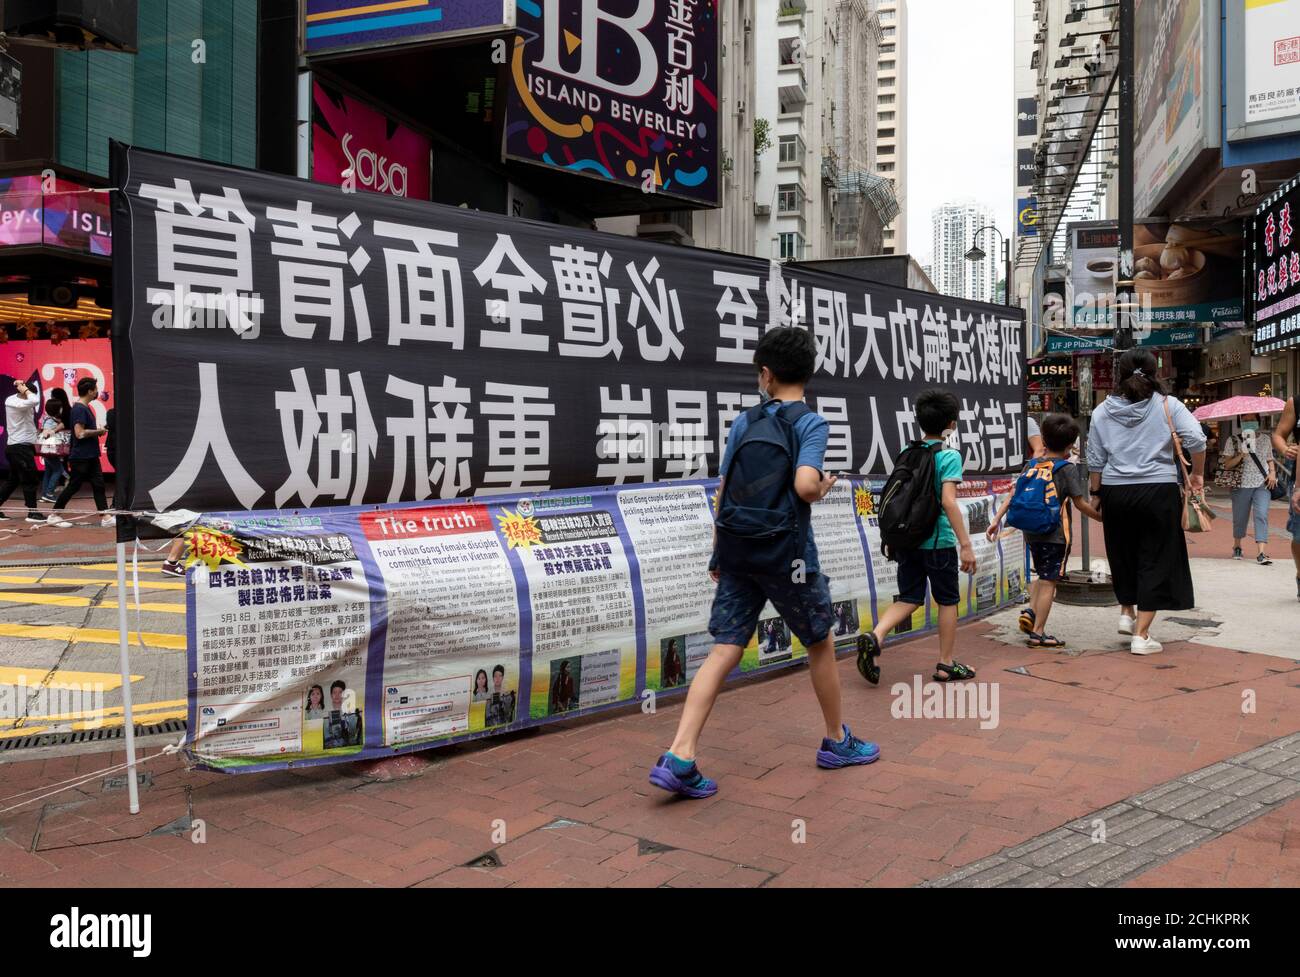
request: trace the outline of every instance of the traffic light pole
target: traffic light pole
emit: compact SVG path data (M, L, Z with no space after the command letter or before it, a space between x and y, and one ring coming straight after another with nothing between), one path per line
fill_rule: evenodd
M1120 37L1118 71L1119 102L1118 109L1118 214L1120 249L1115 309L1116 315L1115 348L1119 352L1134 346L1133 316L1134 312L1134 150L1135 128L1134 108L1135 20L1135 0L1119 0L1120 15L1119 22Z

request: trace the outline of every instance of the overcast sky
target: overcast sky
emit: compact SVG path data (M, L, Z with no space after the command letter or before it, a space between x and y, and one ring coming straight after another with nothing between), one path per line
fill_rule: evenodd
M923 265L932 259L931 212L942 203L970 198L991 207L1000 230L1010 232L1013 214L1012 185L1014 158L1014 0L907 0L908 172L907 177L908 249Z

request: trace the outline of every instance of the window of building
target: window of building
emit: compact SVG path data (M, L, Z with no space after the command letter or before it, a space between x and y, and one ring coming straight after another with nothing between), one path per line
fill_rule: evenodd
M889 44L882 44L879 49L879 53L882 55L890 54L894 54L896 49L896 45L891 43Z
M882 60L878 63L878 71L891 71L895 69L896 65L896 60L892 59Z
M879 11L879 17L882 22L889 21L894 21L896 13L894 9L883 9Z
M896 84L896 78L893 76L887 76L879 79L878 85L883 88L893 88Z
M55 71L58 112L56 154L59 164L107 176L109 137L138 146L247 167L256 166L258 0L227 0L223 3L173 3L168 0L138 0L138 54L58 51ZM195 65L191 59L193 38L204 39L206 63Z
M791 214L801 212L802 190L798 184L783 184L778 186L777 204L778 214Z
M803 250L804 244L802 235L797 232L787 232L779 234L779 256L781 260L792 259L799 259L803 257Z
M880 122L893 121L895 118L895 113L892 111L883 111L877 113L877 121Z
M779 163L783 164L794 163L801 163L803 154L802 146L797 135L779 136Z
M892 173L895 169L895 165L893 162L879 163L879 172L886 173Z
M884 105L887 104L893 104L897 98L892 92L887 94L880 94L878 97L878 104Z
M895 130L892 126L888 128L880 128L877 133L878 138L892 138L895 134Z
M879 155L886 156L892 156L895 151L895 145L891 143L887 144L883 144L879 145L878 150Z
M882 36L885 38L892 38L896 36L897 31L897 27L885 27L882 32Z

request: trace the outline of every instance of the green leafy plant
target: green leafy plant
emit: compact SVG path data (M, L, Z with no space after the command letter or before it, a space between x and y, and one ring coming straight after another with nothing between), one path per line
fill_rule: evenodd
M773 143L771 138L769 121L762 118L756 118L754 124L754 149L756 157L760 156L772 147Z

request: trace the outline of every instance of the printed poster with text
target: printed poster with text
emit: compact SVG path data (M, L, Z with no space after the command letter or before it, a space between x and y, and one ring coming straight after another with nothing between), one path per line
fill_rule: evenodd
M489 506L478 504L378 509L358 517L387 593L387 620L383 675L383 745L399 746L512 724L516 719L520 672L521 620L516 584L507 553L507 545L499 534Z
M521 500L514 506L505 505L497 519L527 582L533 620L530 638L532 678L529 702L529 718L547 718L635 698L637 676L637 618L632 565L621 538L616 517L616 501L608 492L597 495L567 495Z
M241 757L286 760L312 756L345 756L359 751L365 743L366 657L372 627L367 579L351 538L343 532L331 532L310 516L318 531L292 530L282 535L253 536L202 527L189 531L192 560L203 561L191 566L193 647L194 752L203 757L238 763ZM268 522L294 523L292 518Z

